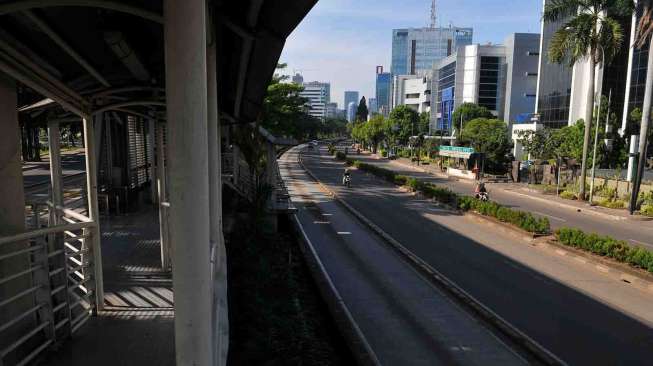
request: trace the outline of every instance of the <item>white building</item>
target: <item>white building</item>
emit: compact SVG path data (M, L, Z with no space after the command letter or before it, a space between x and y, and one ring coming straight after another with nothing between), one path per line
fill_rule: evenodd
M338 104L336 103L327 103L326 106L326 118L337 118L338 114Z
M420 113L425 112L430 112L431 108L431 77L429 76L417 77L413 75L399 75L393 77L392 109L393 109L401 105L405 105Z
M300 94L300 96L306 98L309 109L308 114L319 119L325 119L327 116L327 106L330 102L330 85L329 83L313 81L313 82L303 83L304 89Z
M351 123L352 122L354 122L356 118L357 104L354 102L350 102L347 107L346 113L347 117L347 121Z

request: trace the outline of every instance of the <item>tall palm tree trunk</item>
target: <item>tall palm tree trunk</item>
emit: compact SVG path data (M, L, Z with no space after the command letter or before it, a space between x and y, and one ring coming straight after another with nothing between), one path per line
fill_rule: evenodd
M648 66L646 78L641 124L640 129L638 162L637 173L635 178L630 200L629 209L631 213L636 209L637 200L646 162L647 142L651 112L651 108L653 93L653 44L649 45L648 60Z
M587 101L584 120L585 126L584 131L581 173L579 195L579 200L585 200L587 167L587 161L590 139L590 131L592 123L594 106L594 97L595 93L594 89L596 72L595 71L595 62L591 52L589 58L589 83L587 95Z

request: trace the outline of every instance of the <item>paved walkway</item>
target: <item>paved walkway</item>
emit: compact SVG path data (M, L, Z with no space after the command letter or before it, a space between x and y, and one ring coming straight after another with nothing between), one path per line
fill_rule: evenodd
M149 207L137 213L104 219L101 222L105 293L105 309L96 316L91 318L70 341L66 342L58 352L52 353L46 363L50 365L82 366L125 365L175 365L174 340L174 317L171 273L162 271L160 263L158 214Z
M297 217L340 295L381 363L387 365L505 365L526 364L527 362L480 323L424 278L409 264L326 194L310 179L297 162L298 149L293 149L283 156L280 162L281 173L288 186L293 202L298 208ZM340 163L334 163L331 168L341 170Z

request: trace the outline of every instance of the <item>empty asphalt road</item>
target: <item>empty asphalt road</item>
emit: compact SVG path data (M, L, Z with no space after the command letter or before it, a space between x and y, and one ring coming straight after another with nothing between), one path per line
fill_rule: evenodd
M431 204L361 171L353 171L351 190L340 185L343 165L328 157L323 149L306 153L304 161L307 167L322 181L338 192L339 196L415 254L460 286L474 297L568 363L582 365L650 365L653 346L653 292L640 289L601 273L570 258L549 253L539 249L535 243L527 243L445 210L438 209Z

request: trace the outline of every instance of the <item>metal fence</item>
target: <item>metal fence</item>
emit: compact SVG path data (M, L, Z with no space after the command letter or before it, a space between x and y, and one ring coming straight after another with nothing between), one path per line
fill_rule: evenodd
M69 209L54 207L49 204L29 204L30 231L0 238L0 261L11 261L7 271L0 277L0 320L0 338L9 342L0 343L0 365L25 365L43 352L76 332L96 309L93 249L95 224L87 217Z

